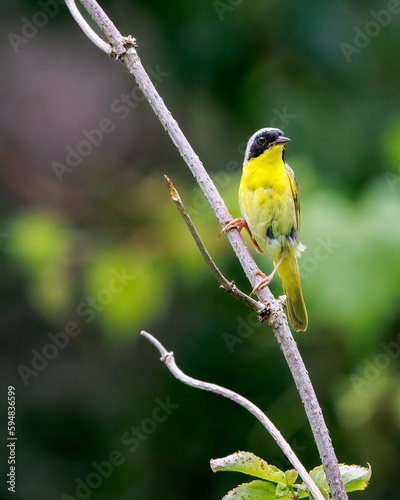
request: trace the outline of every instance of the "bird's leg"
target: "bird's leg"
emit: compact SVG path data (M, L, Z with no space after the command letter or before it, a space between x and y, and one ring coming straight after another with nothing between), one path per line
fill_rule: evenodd
M263 252L262 251L258 244L253 237L245 219L239 218L235 218L237 219L231 219L230 221L226 221L227 226L220 232L218 237L219 237L224 233L232 229L236 229L240 232L244 227L247 231L254 245L259 252Z
M278 269L282 262L285 256L283 253L281 257L271 274L267 276L262 272L259 270L254 274L261 276L263 279L255 286L250 295L255 293L262 288L268 285L269 285Z

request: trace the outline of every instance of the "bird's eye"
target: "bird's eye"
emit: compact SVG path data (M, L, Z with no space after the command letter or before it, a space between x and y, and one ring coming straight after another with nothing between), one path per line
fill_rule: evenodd
M266 142L266 140L265 136L262 136L262 135L257 138L257 141L260 146L264 146Z

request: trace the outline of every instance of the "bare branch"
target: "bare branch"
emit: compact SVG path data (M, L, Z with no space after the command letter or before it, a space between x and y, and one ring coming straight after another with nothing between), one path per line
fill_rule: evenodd
M187 385L196 388L221 395L235 402L243 407L256 417L271 435L278 445L297 471L316 500L324 500L323 496L294 452L287 441L285 440L280 432L267 416L255 405L249 400L235 392L221 386L215 384L202 381L190 377L180 370L175 361L173 352L168 352L160 342L154 336L142 330L141 334L158 349L161 355L161 360L168 368L175 378Z
M234 282L231 282L227 280L216 265L206 248L183 203L178 192L167 175L164 176L171 193L171 196L183 218L189 230L207 265L219 283L221 288L227 292L232 294L239 300L256 311L260 319L263 320L267 317L269 310L265 304L255 300L237 288Z
M74 0L65 0L66 3L72 15L82 30L95 45L101 50L111 56L112 51L112 47L98 36L92 29L83 17L76 5Z
M79 0L103 32L112 47L112 54L121 59L128 71L136 80L137 84L199 184L204 194L220 223L223 227L226 221L232 218L213 182L199 159L153 85L142 64L135 48L134 39L123 37L95 0ZM269 309L268 323L276 337L294 379L309 421L319 452L333 499L338 500L347 500L347 496L340 473L336 456L317 398L307 371L287 322L282 303L273 296L268 287L264 287L257 292L259 298ZM256 273L258 268L241 235L236 231L228 231L227 236L242 267L253 288L262 280Z

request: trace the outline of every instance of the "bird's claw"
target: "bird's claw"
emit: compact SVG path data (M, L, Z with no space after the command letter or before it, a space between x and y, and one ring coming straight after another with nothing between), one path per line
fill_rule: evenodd
M219 233L218 238L223 234L228 231L232 229L236 229L240 232L246 224L244 220L240 218L235 218L237 219L232 219L224 222L227 224L223 230Z
M261 276L263 278L262 279L253 289L250 295L254 294L258 291L271 283L273 276L273 274L267 276L259 270L254 274Z

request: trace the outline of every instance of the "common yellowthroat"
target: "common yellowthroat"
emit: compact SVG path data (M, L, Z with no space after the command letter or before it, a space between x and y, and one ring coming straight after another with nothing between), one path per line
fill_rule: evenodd
M279 128L263 128L252 135L247 144L239 190L239 204L243 218L232 219L222 232L235 228L241 231L244 227L248 232L257 250L266 252L273 261L275 267L271 274L267 276L259 271L262 279L254 289L252 293L269 284L277 271L287 298L288 315L294 329L305 331L308 324L307 313L302 293L297 257L305 248L299 239L300 221L300 206L298 196L298 189L293 170L284 162L285 144L290 141Z

